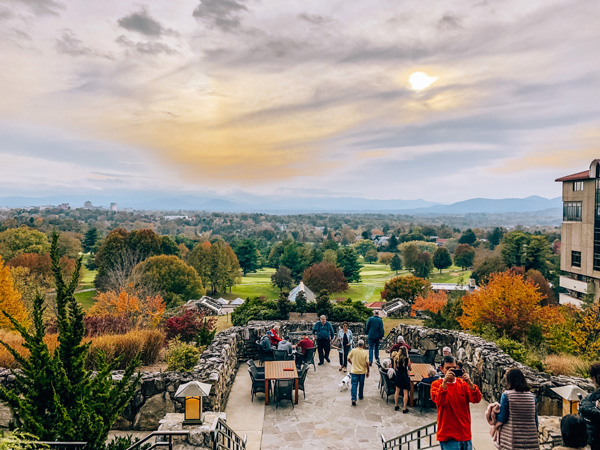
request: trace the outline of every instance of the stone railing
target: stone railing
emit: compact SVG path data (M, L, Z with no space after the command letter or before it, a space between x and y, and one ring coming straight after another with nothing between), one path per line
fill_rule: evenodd
M192 373L168 372L147 372L142 374L141 381L133 398L113 427L122 430L156 430L161 419L168 413L183 413L183 400L174 397L176 391L181 384L194 380L210 384L212 388L209 396L203 403L205 411L223 412L240 363L249 359L258 359L259 347L255 342L277 323L281 326L282 333L312 330L313 322L287 322L255 321L244 327L232 327L217 334L212 342L201 355L198 363ZM11 386L15 381L11 370L0 368L0 383L5 386ZM7 427L12 417L8 408L0 403L0 427ZM362 324L350 324L351 329L358 333L365 326ZM113 379L121 378L124 371L114 371ZM334 324L336 331L338 324Z
M438 348L441 354L441 348L448 345L452 350L452 354L464 363L464 367L474 381L480 388L485 399L490 402L499 401L501 394L504 390L503 379L504 375L510 368L517 367L523 371L530 387L537 397L539 414L552 416L557 415L562 415L562 399L550 389L566 385L576 385L590 393L595 389L591 380L577 377L553 376L543 372L539 372L514 360L501 350L496 344L475 336L457 331L441 330L409 325L399 325L391 332L403 336L411 346L424 349L431 348Z

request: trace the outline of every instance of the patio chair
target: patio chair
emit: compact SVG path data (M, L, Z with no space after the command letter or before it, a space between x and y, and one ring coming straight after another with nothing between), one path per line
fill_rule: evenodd
M316 371L316 365L314 359L315 352L316 348L312 347L314 348L307 349L305 354L304 357L304 363L308 365L312 365L315 371Z
M261 363L263 366L265 361L273 361L273 351L271 350L267 351L263 350L260 346L260 345L259 341L256 341L256 344L259 345L259 359Z
M385 371L381 368L380 367L379 372L380 377L379 380L378 387L381 397L383 392L383 391L385 384L384 378L386 375L386 371Z
M251 395L252 403L254 396L258 393L265 393L265 381L264 376L261 378L257 378L257 373L254 367L250 367L248 370L252 382L251 391ZM269 384L269 391L271 391L271 388Z
M253 367L255 368L257 372L259 377L264 379L265 368L264 367L260 367L255 365L255 361L251 359L252 360L248 360L247 363L248 367Z
M427 364L434 365L435 365L435 358L438 351L437 347L434 349L426 349L423 355L423 362Z
M424 383L420 382L417 387L418 391L418 398L421 414L423 411L423 409L432 408L436 408L436 404L431 400L431 396L430 392L431 384L429 383Z
M287 351L288 350L273 350L273 360L276 361L283 361L290 360L291 358Z
M303 391L304 400L306 398L305 393L305 382L309 368L309 364L304 364L299 372L298 389Z
M293 409L294 407L294 388L295 380L275 380L274 396L277 410L279 401L287 399L291 402Z
M393 396L395 393L396 388L394 380L390 379L387 375L388 374L384 374L384 388L382 396L382 398L384 393L386 396L386 404L388 404L388 402L389 396Z

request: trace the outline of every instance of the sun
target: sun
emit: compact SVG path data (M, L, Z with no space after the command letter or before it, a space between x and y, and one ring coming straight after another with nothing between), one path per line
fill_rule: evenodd
M428 87L438 80L440 78L436 76L430 76L423 72L415 72L410 75L409 79L409 83L411 84L412 89L417 91L422 90Z

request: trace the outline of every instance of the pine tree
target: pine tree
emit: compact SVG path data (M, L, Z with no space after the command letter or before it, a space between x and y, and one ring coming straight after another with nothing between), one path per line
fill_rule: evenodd
M43 318L46 307L43 296L37 296L34 301L33 316L33 327L30 331L9 314L3 312L23 338L24 345L31 355L24 356L4 342L0 341L20 365L22 370L15 373L15 387L10 390L0 386L0 400L8 405L15 417L14 425L44 441L87 441L89 450L100 450L105 448L105 442L110 428L134 395L139 376L134 377L134 372L140 361L139 356L130 363L120 381L113 382L111 372L119 360L109 364L102 360L96 373L86 370L84 366L89 353L90 343L83 343L84 332L83 309L73 296L77 286L81 267L81 258L77 263L75 272L68 283L64 280L60 263L57 244L59 234L53 233L51 247L52 269L55 278L58 337L58 346L53 355L44 341L45 329Z
M98 240L99 235L97 228L93 227L89 228L85 234L84 239L82 244L84 253L92 252Z
M397 275L399 270L402 270L402 261L399 255L395 254L391 260L390 269L393 270Z
M304 291L299 291L296 296L295 303L296 301L296 312L298 312L301 316L305 314L307 309L307 302L306 297Z

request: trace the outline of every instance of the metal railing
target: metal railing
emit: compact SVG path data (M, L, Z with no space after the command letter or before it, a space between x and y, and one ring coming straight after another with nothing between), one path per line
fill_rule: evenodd
M190 431L156 431L151 433L142 439L138 441L127 449L128 450L140 449L142 445L152 438L154 437L159 438L169 438L163 441L158 439L153 443L150 446L147 450L151 450L158 447L168 447L168 450L172 450L173 446L172 440L173 436L188 436Z
M65 450L81 448L82 449L87 446L87 442L76 442L44 441L37 441L33 444L38 444L42 448L63 449Z
M214 433L215 433L214 440L214 450L245 450L246 448L247 436L245 435L243 439L230 428L223 419L219 418L216 423Z
M381 435L383 450L410 450L417 449L424 450L426 449L441 448L436 438L437 428L437 422L433 422L427 425L386 441L384 436Z

